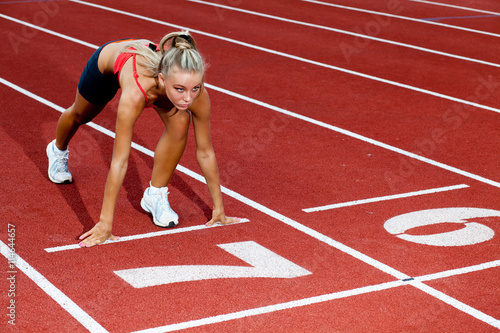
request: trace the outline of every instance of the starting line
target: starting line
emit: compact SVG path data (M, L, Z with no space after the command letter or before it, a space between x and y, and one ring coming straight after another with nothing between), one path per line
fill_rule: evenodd
M188 232L223 226L219 224L215 224L209 227L203 225L199 225L190 227L169 229L160 231L121 237L117 240L107 240L102 244L98 244L101 245L112 244L127 241L149 238L172 234ZM60 246L57 247L45 248L45 251L50 253L81 248L78 244L72 244L68 245ZM249 219L242 219L238 222L232 223L226 226L234 225L242 223L249 222Z

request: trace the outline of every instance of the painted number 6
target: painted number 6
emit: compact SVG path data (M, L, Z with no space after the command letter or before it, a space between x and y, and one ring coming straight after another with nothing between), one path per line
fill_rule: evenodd
M475 218L492 217L500 217L500 211L476 208L442 208L436 209L423 210L400 215L387 220L383 227L390 233L401 239L416 243L437 246L457 246L472 245L490 240L495 234L492 229L482 224L470 221ZM463 224L465 227L458 230L436 234L424 235L414 235L404 234L408 230L417 227L432 225L441 223L456 223Z

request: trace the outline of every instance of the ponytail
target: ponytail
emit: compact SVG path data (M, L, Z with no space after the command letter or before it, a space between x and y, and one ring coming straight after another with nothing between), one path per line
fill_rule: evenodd
M193 49L196 51L198 51L194 37L190 36L188 32L175 32L165 35L160 42L160 48L162 51L162 55L166 51L171 47L176 47L182 49ZM171 41L170 47L166 47L166 44Z
M196 43L193 37L187 32L173 32L164 36L160 42L160 54L148 47L137 42L126 45L121 52L136 53L142 57L137 58L137 63L147 69L152 73L152 77L158 77L158 73L162 73L166 78L170 75L173 69L177 67L182 71L200 73L204 74L205 68L204 60L198 51Z

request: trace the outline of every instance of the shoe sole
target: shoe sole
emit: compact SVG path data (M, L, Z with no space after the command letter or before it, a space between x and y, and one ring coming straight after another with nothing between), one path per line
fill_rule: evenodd
M48 169L48 177L51 182L58 184L68 184L72 183L72 179L73 178L62 181L58 181L52 178L50 174L50 172ZM51 144L49 144L46 149L46 153L49 160L49 166L50 164L49 150L50 145Z
M178 222L176 223L175 221L171 221L166 225L159 224L159 222L156 218L154 213L148 209L144 201L144 198L142 198L140 204L143 210L153 215L153 223L157 226L163 228L172 228L176 226L177 226Z

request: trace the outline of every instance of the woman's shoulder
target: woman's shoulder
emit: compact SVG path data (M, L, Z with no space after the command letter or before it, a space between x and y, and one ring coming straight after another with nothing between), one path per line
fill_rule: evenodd
M104 46L99 56L99 68L103 74L110 74L114 73L115 62L117 58L127 46L136 43L140 43L142 44L151 42L145 39L126 39L122 40L110 42Z

